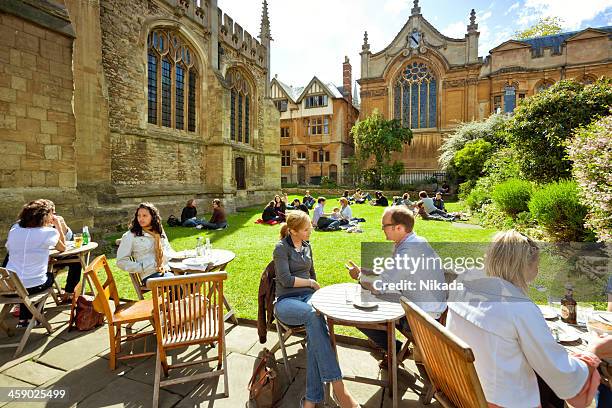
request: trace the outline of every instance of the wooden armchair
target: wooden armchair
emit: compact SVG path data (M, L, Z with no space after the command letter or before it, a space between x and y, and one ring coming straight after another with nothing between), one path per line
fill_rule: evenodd
M12 330L6 325L5 320L9 314L12 305L21 304L21 307L26 307L33 315L19 343L2 344L0 347L4 348L9 347L18 347L13 357L16 358L22 351L26 344L32 330L38 320L50 335L53 330L43 313L43 309L48 296L53 294L53 289L49 288L37 294L29 295L17 274L4 268L0 268L0 305L4 305L0 313L0 329L4 330L9 336L13 335Z
M85 277L95 292L95 297L93 303L94 310L105 315L108 324L110 347L109 366L111 370L115 370L117 360L129 359L150 356L156 354L152 351L146 352L146 339L143 353L120 355L121 343L154 334L153 330L131 334L131 324L143 321L152 321L153 302L149 300L143 300L132 302L120 303L116 283L104 254L96 258L89 264L85 273ZM106 275L106 280L102 284L99 275L103 271ZM122 325L126 331L126 335L122 335Z
M192 381L224 376L224 396L229 396L228 378L226 362L225 332L223 310L223 282L227 277L226 272L210 272L163 278L149 279L148 283L151 288L154 311L153 315L157 340L157 355L153 402L154 407L158 407L160 387ZM217 356L172 364L168 363L167 352L172 349L183 348L193 345L216 345L217 349ZM198 364L206 364L213 361L217 361L217 368L213 371L161 381L161 370L167 378L170 369L181 368Z
M433 395L445 408L487 408L488 405L474 367L474 356L469 346L413 303L402 297L401 302L406 314L415 342L422 356L424 366L431 384Z

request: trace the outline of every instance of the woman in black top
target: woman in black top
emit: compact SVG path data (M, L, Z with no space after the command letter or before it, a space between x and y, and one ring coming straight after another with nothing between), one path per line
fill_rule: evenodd
M275 208L274 201L271 201L264 209L262 215L262 219L264 222L275 221L280 222L281 220L280 218L277 214Z
M286 206L282 199L279 195L275 195L274 200L274 208L276 212L276 215L281 218L279 219L283 222L285 218Z
M181 225L185 227L194 227L198 224L196 216L197 216L196 201L195 199L190 199L186 204L182 211L181 216Z

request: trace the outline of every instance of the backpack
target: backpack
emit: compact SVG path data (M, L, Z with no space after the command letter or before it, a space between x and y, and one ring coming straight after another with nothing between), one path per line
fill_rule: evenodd
M180 221L176 216L172 215L171 214L168 218L167 222L168 226L173 227L180 226L182 225Z

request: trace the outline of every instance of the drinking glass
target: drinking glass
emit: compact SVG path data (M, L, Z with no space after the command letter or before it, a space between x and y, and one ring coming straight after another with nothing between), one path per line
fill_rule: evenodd
M561 299L559 298L553 297L549 295L550 296L547 296L549 307L556 313L558 317L561 317Z
M577 307L577 323L580 325L586 325L586 324L591 318L593 314L594 310L594 306L592 305L587 305L583 306L579 305Z
M75 248L79 248L82 246L83 242L83 238L82 233L75 233L74 236L74 240Z
M352 304L357 297L360 293L360 289L359 285L347 285L345 288L345 298L346 304Z

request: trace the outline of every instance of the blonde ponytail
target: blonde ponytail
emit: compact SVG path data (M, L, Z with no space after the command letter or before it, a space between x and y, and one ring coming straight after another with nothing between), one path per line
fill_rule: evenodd
M297 231L306 228L311 222L310 217L304 212L300 210L295 211L288 211L286 217L286 222L281 224L280 236L282 240L284 238L289 234L289 230Z

